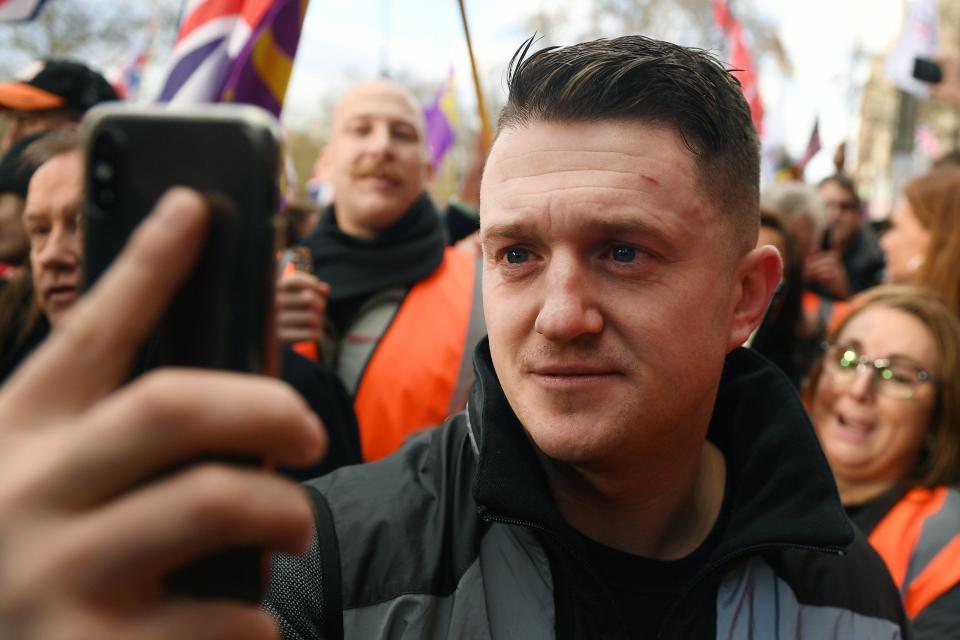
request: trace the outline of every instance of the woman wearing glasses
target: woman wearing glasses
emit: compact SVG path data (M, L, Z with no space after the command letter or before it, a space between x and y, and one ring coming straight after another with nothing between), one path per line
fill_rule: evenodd
M854 309L832 335L822 360L815 365L804 398L837 484L841 500L853 521L865 532L886 563L903 596L906 613L913 620L917 639L960 637L960 492L955 488L960 478L960 320L932 293L916 287L890 285L866 291L853 305Z
M881 238L881 246L886 256L886 282L918 284L934 291L960 316L960 169L947 166L908 182L904 188L904 198L891 215L891 229Z

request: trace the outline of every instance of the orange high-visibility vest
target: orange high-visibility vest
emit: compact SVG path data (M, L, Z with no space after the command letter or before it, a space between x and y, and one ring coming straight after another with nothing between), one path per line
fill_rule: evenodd
M802 298L802 306L806 317L818 317L818 324L826 330L828 334L834 330L846 316L850 308L849 302L831 299L809 291L805 291Z
M960 582L960 491L943 487L928 489L922 487L911 490L886 514L869 536L870 542L885 562L903 598L905 611L912 620L928 605Z
M410 434L438 424L464 407L474 375L472 365L473 348L486 332L483 321L477 258L456 248L447 248L442 264L435 272L411 288L375 349L361 376L354 399L363 457L368 461L382 458L396 450Z

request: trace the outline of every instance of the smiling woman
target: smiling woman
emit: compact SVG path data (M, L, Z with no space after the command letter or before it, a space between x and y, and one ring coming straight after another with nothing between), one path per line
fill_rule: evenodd
M960 632L960 492L956 487L960 477L960 322L935 295L919 287L889 285L870 290L854 303L854 310L831 336L822 359L815 367L805 397L817 433L836 480L842 501L852 520L869 535L870 541L883 558L904 597L906 613L914 621L917 638L957 637Z

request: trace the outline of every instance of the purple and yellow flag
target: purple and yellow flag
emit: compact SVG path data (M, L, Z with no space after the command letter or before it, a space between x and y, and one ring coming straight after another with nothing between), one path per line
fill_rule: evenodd
M309 0L191 0L186 9L168 71L157 101L177 103L233 102L257 105L279 116L288 84L304 18Z
M433 100L424 110L424 115L426 127L426 138L430 159L437 167L455 140L455 125L459 123L459 113L456 106L456 96L452 70L447 79L438 91Z
M15 22L28 21L34 19L39 13L43 5L45 0L0 0L0 22Z

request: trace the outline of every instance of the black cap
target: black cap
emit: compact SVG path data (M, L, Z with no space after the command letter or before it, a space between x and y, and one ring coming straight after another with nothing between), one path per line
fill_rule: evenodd
M44 60L40 69L26 79L0 85L0 108L21 111L37 111L61 108L67 108L79 114L83 113L98 103L119 99L117 93L101 74L78 62L61 59Z
M24 152L32 143L46 135L46 132L24 137L15 142L0 160L0 196L4 193L14 193L22 198L26 198L29 182L37 167L24 158Z

